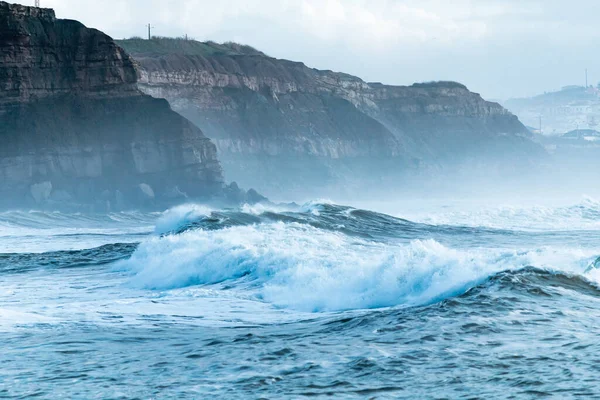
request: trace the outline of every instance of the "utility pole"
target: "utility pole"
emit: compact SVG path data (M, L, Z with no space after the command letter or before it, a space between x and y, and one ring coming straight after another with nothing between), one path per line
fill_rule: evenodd
M149 24L147 25L148 31L148 40L151 40L152 38L151 33L151 29L155 27L151 26L151 24Z

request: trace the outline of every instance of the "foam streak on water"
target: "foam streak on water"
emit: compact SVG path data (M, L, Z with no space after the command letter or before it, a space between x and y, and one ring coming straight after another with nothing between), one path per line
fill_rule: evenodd
M315 202L300 206L245 206L238 210L217 210L191 204L157 214L72 215L56 213L16 212L0 215L0 397L85 398L294 398L316 396L343 398L458 398L462 397L525 398L540 396L593 398L596 394L600 273L590 266L600 254L600 231L594 227L596 203L589 198L579 205L552 209L522 208L511 214L486 210L444 212L438 208L416 222L326 202Z

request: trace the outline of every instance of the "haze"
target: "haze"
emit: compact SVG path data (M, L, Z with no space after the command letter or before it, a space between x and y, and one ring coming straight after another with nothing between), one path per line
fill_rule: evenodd
M558 89L562 86L585 83L584 68L589 68L590 82L596 84L600 78L594 67L599 58L598 45L599 34L593 0L572 0L567 8L563 0L458 0L451 3L444 0L249 0L224 0L217 3L207 0L107 0L101 1L57 0L41 0L42 6L54 8L60 18L76 19L118 38L147 35L145 25L150 22L154 25L153 35L178 36L187 34L199 40L236 41L251 45L275 57L302 61L313 67L348 72L369 81L379 81L391 84L408 84L419 81L442 80L460 81L487 98L500 99L532 95ZM19 3L31 5L32 0Z

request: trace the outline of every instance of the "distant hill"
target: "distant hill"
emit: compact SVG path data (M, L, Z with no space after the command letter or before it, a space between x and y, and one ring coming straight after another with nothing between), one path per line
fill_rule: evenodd
M538 127L541 119L543 134L557 136L578 129L594 129L600 125L600 90L592 87L586 88L582 86L568 86L559 91L547 93L529 98L512 99L505 102L504 106L517 115L524 124Z

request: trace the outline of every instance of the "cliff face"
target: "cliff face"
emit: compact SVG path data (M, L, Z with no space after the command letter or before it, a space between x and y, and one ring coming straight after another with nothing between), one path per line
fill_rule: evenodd
M132 59L109 36L74 21L56 19L52 10L10 4L0 1L0 157L0 206L84 205L113 209L143 205L157 206L188 197L212 197L222 191L222 175L214 144L193 124L172 110L167 101L146 96L137 88L137 74Z
M139 86L145 93L168 100L174 109L194 122L216 143L227 177L268 191L273 184L279 189L314 181L315 176L325 177L325 183L356 178L392 178L400 172L444 168L483 162L492 163L493 154L500 153L516 160L530 159L543 150L530 141L527 129L511 114L498 104L485 101L462 85L450 81L402 87L368 83L350 75L312 69L301 63L271 58L255 50L245 47L169 39L119 41L138 62ZM289 179L297 169L302 169L301 179Z

